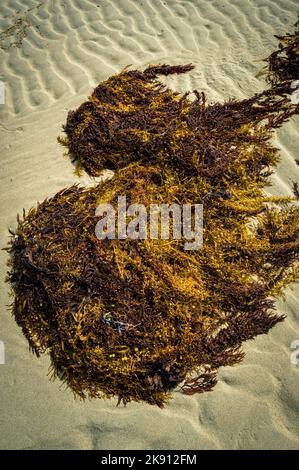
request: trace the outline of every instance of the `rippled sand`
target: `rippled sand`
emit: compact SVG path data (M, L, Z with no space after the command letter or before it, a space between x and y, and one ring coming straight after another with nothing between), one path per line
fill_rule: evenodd
M296 19L298 4L296 0L196 0L192 1L154 0L53 1L3 0L0 4L0 78L6 85L6 103L0 106L0 167L1 247L6 246L8 227L15 227L16 214L78 180L68 159L62 157L63 151L56 140L68 110L74 108L85 99L97 83L128 64L137 66L160 62L183 63L193 62L197 67L189 76L168 79L167 83L182 90L204 90L210 100L247 97L264 87L263 79L255 77L263 65L260 60L268 55L277 43L273 36L289 30ZM222 368L218 384L212 392L190 398L176 392L169 406L162 410L142 404L130 404L125 408L116 408L115 400L82 402L74 400L71 391L62 389L59 382L51 383L47 376L49 361L47 357L39 359L28 353L28 347L6 306L9 302L8 286L4 284L6 253L2 250L0 338L6 345L6 365L0 365L0 448L37 449L255 449L299 449L299 367L290 363L290 342L299 338L299 288L287 290L285 302L279 302L278 309L288 315L287 321L277 326L268 334L246 344L246 358L239 366ZM291 194L291 181L299 179L299 167L294 163L299 154L298 118L288 123L277 135L275 142L281 150L281 162L274 176L271 192L277 194ZM81 179L82 184L89 184L93 181L86 176Z

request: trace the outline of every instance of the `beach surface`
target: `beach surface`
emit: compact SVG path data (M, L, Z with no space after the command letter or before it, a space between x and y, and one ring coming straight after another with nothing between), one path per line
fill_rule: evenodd
M63 156L64 150L57 142L68 112L83 102L99 82L129 65L136 67L159 63L192 63L197 66L191 74L166 80L167 84L182 91L197 89L206 92L209 101L248 97L265 87L264 78L257 74L263 66L262 60L278 46L274 35L291 31L297 16L298 0L110 0L4 0L0 4L0 80L5 84L5 103L0 105L0 225L1 249L8 244L8 229L16 228L16 216L65 187L77 182L83 185L92 185L96 181L86 176L78 179L68 158ZM39 359L29 353L27 344L7 307L11 300L5 278L7 252L1 251L0 341L5 344L5 364L0 364L0 449L299 449L299 365L291 364L291 342L299 339L299 286L287 289L285 299L277 302L277 309L288 317L268 333L245 344L246 358L241 364L221 369L218 383L212 392L189 397L175 391L172 401L163 410L139 402L116 408L116 400L79 401L57 381L51 382L48 377L49 359L46 355ZM292 194L292 181L299 181L299 167L294 160L299 158L299 117L285 124L276 134L274 143L281 151L281 161L272 178L272 187L267 190L273 194Z

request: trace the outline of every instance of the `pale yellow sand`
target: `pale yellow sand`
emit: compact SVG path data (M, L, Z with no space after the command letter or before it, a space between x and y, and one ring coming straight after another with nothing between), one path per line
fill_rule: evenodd
M15 226L16 214L76 181L69 160L62 158L62 148L55 142L68 111L83 101L97 83L128 64L139 65L164 61L197 64L197 69L188 77L169 79L169 85L178 86L183 90L196 88L208 92L209 99L242 98L264 87L263 79L254 77L263 64L257 60L267 56L276 45L273 35L285 33L296 20L297 0L197 0L192 1L154 0L92 0L39 0L1 0L0 5L1 26L0 31L0 78L6 82L6 105L0 105L1 248L7 244L7 228ZM130 404L125 408L115 408L115 401L96 401L83 403L74 400L71 392L60 388L59 382L50 383L47 376L48 357L37 359L28 352L28 347L6 306L9 301L8 286L4 284L6 253L1 251L1 295L0 338L6 345L6 365L0 365L0 448L53 449L69 448L88 449L176 449L287 449L299 449L299 367L290 363L290 342L299 338L299 289L287 290L287 301L278 305L279 311L287 313L288 319L266 335L246 344L247 357L241 365L222 369L220 381L213 392L189 398L177 392L169 406L162 410L142 404ZM293 159L299 158L298 119L287 124L277 137L277 144L281 148L282 160L274 177L272 192L279 194L291 194L290 182L299 178L299 168ZM86 176L81 183L90 184L91 180Z

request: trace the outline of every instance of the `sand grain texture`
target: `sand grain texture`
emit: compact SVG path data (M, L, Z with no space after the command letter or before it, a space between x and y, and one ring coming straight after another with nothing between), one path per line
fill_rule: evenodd
M6 84L6 103L0 107L1 248L7 245L9 227L16 227L16 214L78 180L68 159L62 157L63 150L56 141L69 109L75 109L99 82L130 63L135 67L157 62L182 63L193 62L197 67L193 73L183 77L169 79L166 83L181 90L197 89L207 92L209 100L246 97L264 87L263 79L255 77L262 65L260 59L266 57L276 45L273 34L282 34L290 29L296 18L298 3L294 0L180 0L114 0L93 1L89 0L5 0L0 3L0 79ZM277 326L268 334L246 344L246 359L239 365L222 369L219 382L213 392L190 398L175 392L173 402L163 410L134 402L125 408L115 408L116 401L74 401L72 393L61 388L60 382L50 383L47 376L49 361L46 356L38 360L28 352L28 347L6 306L9 302L8 287L4 282L6 253L2 250L0 338L6 345L6 364L0 366L0 449L176 449L299 449L299 398L298 391L299 367L290 363L290 342L299 338L299 287L287 290L286 301L278 302L278 309L288 315L287 321ZM273 178L273 194L291 194L291 180L299 181L299 169L297 165L299 136L298 119L290 121L277 135L275 141L281 150L281 161ZM86 176L80 180L82 184L92 184L93 180Z

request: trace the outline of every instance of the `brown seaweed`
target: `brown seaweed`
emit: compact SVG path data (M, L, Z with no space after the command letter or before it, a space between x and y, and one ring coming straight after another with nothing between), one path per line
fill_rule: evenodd
M75 185L62 191L24 214L11 240L9 280L15 295L12 312L35 354L50 352L53 376L58 376L80 397L117 397L123 404L135 399L162 406L177 386L187 395L210 390L216 385L218 367L237 363L243 359L242 343L268 331L285 317L275 311L275 300L290 283L298 280L299 210L295 197L270 197L263 190L278 159L278 150L269 142L274 130L299 111L299 107L289 100L291 85L298 69L298 50L294 53L292 44L298 44L298 30L287 37L286 61L280 59L280 51L268 59L270 88L245 100L208 104L204 95L194 91L195 99L169 90L157 80L157 74L187 73L193 66L154 66L141 71L124 71L100 84L87 102L69 114L65 128L67 137L64 141L80 168L96 176L106 167L117 170L113 178L88 189ZM97 220L95 209L101 202L116 205L118 196L124 196L131 202L143 204L147 207L153 202L204 203L204 244L200 250L184 252L182 240L98 240L94 231Z
M299 18L295 25L295 32L287 34L283 36L274 36L280 41L278 49L271 54L267 60L268 66L268 75L267 77L268 81L272 86L283 83L287 83L291 81L299 79L299 62L298 58L299 52Z
M126 192L134 201L147 205L149 193L158 201L170 200L179 194L184 204L202 197L203 192L195 181L182 180L171 173L164 175L166 182L157 187L156 178L160 171L155 167L142 167L138 163L118 172L113 179L89 189L74 186L59 193L30 211L19 224L11 248L11 265L10 282L14 285L15 298L13 313L32 349L37 355L49 349L54 373L64 380L80 396L118 396L125 401L141 400L160 405L168 396L167 392L183 381L182 389L186 394L210 389L215 383L215 371L219 366L237 363L244 356L240 348L243 341L266 332L283 317L275 312L272 297L278 295L283 287L296 277L295 270L299 244L298 232L299 209L283 199L264 197L243 200L237 190L228 201L218 198L210 199L209 214L205 221L205 241L202 249L188 254L183 249L181 240L164 241L160 240L98 240L94 232L97 219L94 214L96 206L101 202L115 203L126 186ZM245 223L252 217L251 202L257 209L264 208L257 216L258 222L256 230L248 230ZM266 205L272 201L277 205L276 209L267 209ZM220 215L226 211L227 223Z
M188 92L182 95L167 88L157 79L158 75L168 75L188 72L194 68L192 64L177 66L163 65L146 68L143 72L135 70L125 70L101 83L96 87L89 99L76 110L69 112L64 130L67 137L59 137L60 142L66 146L72 158L76 163L78 171L84 170L92 176L97 176L106 168L114 170L135 162L151 165L158 164L162 170L166 166L191 174L208 174L216 180L229 165L236 167L241 155L245 153L249 159L248 148L252 148L252 157L248 162L247 171L263 182L265 174L261 174L261 167L266 171L267 165L276 163L274 150L269 143L270 134L293 115L298 113L299 105L293 105L289 98L293 91L292 84L299 77L298 40L299 34L298 29L293 33L280 38L279 48L268 57L267 79L272 87L247 99L237 101L232 99L224 103L208 104L204 93L193 91L194 100Z

